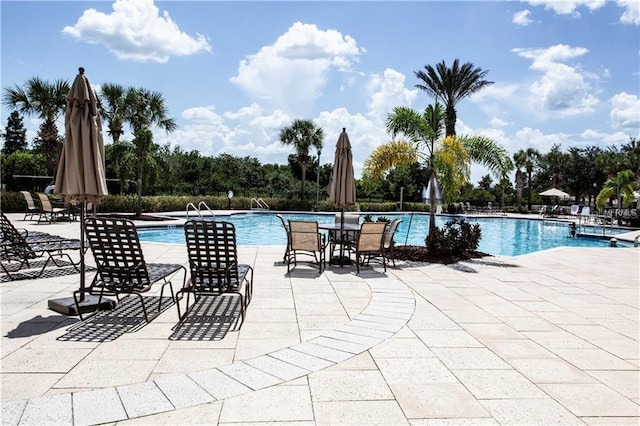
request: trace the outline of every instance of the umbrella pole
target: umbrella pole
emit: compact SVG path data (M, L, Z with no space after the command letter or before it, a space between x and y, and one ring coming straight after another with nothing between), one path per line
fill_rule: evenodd
M413 210L411 211L410 220L407 229L407 233L405 239L405 246L406 246L408 241L408 237L410 232L411 225L414 212Z
M83 200L80 210L80 274L80 295L79 299L82 303L85 299L85 238L84 223L86 207L86 200Z

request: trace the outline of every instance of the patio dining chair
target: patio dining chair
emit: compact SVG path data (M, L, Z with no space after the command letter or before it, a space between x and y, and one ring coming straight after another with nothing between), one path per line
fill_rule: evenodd
M29 191L20 191L24 198L27 206L23 220L26 220L28 216L31 220L35 215L40 215L40 207L36 206L35 201Z
M393 219L390 224L386 228L384 234L383 243L384 255L387 259L391 259L393 265L395 268L395 255L394 251L395 245L394 237L396 232L399 225L402 221L402 219Z
M99 308L103 296L115 296L119 302L122 297L137 296L140 301L145 321L150 322L144 300L143 294L150 292L155 283L161 283L161 287L158 308L158 314L162 311L164 288L169 287L171 299L175 302L173 287L169 278L180 271L184 272L183 285L186 278L186 268L180 264L158 263L146 263L135 224L129 220L91 217L84 220L85 234L95 260L97 273L85 292L99 297L97 305ZM79 303L81 290L77 290L73 294L77 310L80 314L80 319L83 320Z
M81 249L80 239L67 239L42 232L19 231L4 214L0 211L0 228L2 233L0 244L0 265L11 281L16 278L13 274L21 270L25 266L30 268L30 261L46 255L46 261L35 277L40 277L51 261L57 267L69 266L59 260L66 258L77 271L79 263L73 261L67 251ZM17 262L17 267L9 266Z
M276 216L280 219L281 223L282 226L286 233L287 241L285 251L283 258L283 263L287 264L290 256L291 238L290 231L289 227L284 218L281 214L277 214Z
M38 224L42 221L47 221L51 223L61 219L66 219L71 220L71 216L69 216L69 207L53 207L49 198L47 194L41 193L37 193L40 203L40 215L38 219Z
M289 260L287 263L287 272L290 272L290 266L292 262L297 267L298 260L298 256L302 255L311 257L314 259L309 263L318 266L320 275L326 263L325 251L326 247L326 240L325 235L319 232L318 222L310 221L302 221L290 220L289 225L291 240L291 251Z
M380 260L383 266L385 273L386 271L386 259L384 247L384 236L387 223L383 222L365 222L360 231L355 246L357 272L360 272L360 265L369 264L372 259L376 258Z
M238 259L236 233L234 225L230 222L216 221L190 220L185 223L184 227L189 263L190 278L182 289L177 292L176 297L179 321L184 321L200 296L218 296L226 294L237 295L240 300L240 309L241 327L245 317L247 308L252 298L253 286L253 267L247 264L241 264ZM180 309L180 301L185 293L187 294L185 310L183 315ZM189 297L192 292L194 296L194 303L190 306Z
M346 230L342 231L337 231L329 232L329 248L330 257L333 259L337 245L342 245L348 250L354 246L357 235L356 231L351 231ZM360 215L357 213L344 213L344 224L359 225L360 221ZM335 218L335 223L339 224L343 221L342 213L336 213Z

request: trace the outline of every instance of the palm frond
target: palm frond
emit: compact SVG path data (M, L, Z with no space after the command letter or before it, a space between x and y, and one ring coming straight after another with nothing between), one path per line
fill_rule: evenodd
M370 178L374 182L379 182L388 170L395 166L410 165L418 161L418 153L416 144L406 141L392 141L376 148L364 163L364 171Z

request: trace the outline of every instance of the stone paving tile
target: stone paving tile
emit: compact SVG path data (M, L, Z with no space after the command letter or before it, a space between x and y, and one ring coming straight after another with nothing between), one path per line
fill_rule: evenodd
M551 398L545 398L541 399L507 399L485 400L480 402L486 409L500 424L509 425L547 425L551 424L566 425L584 425L581 420Z
M88 361L79 364L64 376L55 386L57 388L88 388L97 387L97 383L101 387L116 386L147 381L157 361L149 360L101 360L99 361ZM105 375L105 371L110 372Z
M640 400L640 375L637 370L631 371L621 371L599 370L588 370L586 373L628 398L637 402Z
M313 422L314 418L311 397L307 386L301 386L285 384L268 388L238 396L224 401L219 419L220 424L237 423L250 424L274 422Z
M416 330L415 333L428 347L446 347L450 348L461 347L483 347L485 346L465 330Z
M433 353L451 370L468 369L506 369L510 368L508 364L488 349L484 348L432 348Z
M73 422L73 416L71 400L71 394L63 394L31 399L26 406L20 420L20 424L29 425L71 425Z
M194 372L213 368L233 362L235 350L231 349L169 349L154 367L154 373Z
M212 369L209 370L191 373L188 375L197 384L218 400L227 398L242 394L250 391L251 389L243 384L216 369Z
M570 411L577 416L601 416L605 417L620 416L640 416L640 405L632 401L602 384L598 383L590 383L588 384L540 384L541 388Z
M237 381L254 390L260 389L282 383L283 380L275 376L265 372L244 362L235 362L235 363L220 367L219 370Z
M246 361L246 363L260 370L279 378L284 381L289 381L309 374L309 371L278 359L267 355L263 355Z
M555 349L554 352L559 356L581 369L586 370L601 370L605 369L612 370L633 370L634 366L623 360L601 349L597 348L589 349Z
M284 349L269 354L269 355L286 362L311 371L315 371L334 365L335 363L321 358L297 351L290 349Z
M63 377L62 373L53 374L49 373L12 374L8 373L3 373L0 378L0 388L3 400L14 400L44 395Z
M102 389L80 392L76 392L72 394L73 400L73 409L74 423L83 425L98 424L117 421L126 419L127 415L125 410L115 388Z
M236 345L234 359L235 361L251 359L277 350L299 344L302 339L296 335L287 338L279 339L239 339Z
M417 338L392 338L386 340L372 348L368 351L376 358L396 358L401 357L405 358L410 357L423 357L427 358L435 356L424 343L424 342Z
M445 365L438 358L383 358L373 357L380 371L383 375L387 383L397 385L409 384L452 383L458 383L459 381Z
M136 384L121 386L116 388L122 402L127 413L128 417L134 418L171 410L175 408L164 393L158 388L154 382L146 382Z
M483 343L496 354L506 361L517 359L531 359L552 358L556 358L556 355L552 352L545 349L543 347L536 343L526 339L483 339Z
M636 426L640 423L640 418L636 417L581 417L581 420L588 425L599 426Z
M319 345L324 346L335 349L354 354L358 354L368 349L372 346L353 342L347 342L342 340L338 340L321 336L317 338L310 340L309 343L313 343Z
M386 339L394 335L394 332L390 331L379 330L361 327L353 325L353 322L342 326L335 329L339 331L347 333L351 333L357 335L378 338L382 339Z
M215 399L185 374L170 374L157 377L154 381L156 385L170 401L172 405L178 409L211 402Z
M182 426L193 425L204 425L208 426L218 424L219 415L222 408L222 402L206 404L171 411L117 422L117 426L124 425L178 425Z
M498 425L499 423L494 419L490 417L485 418L457 418L449 419L445 418L435 419L412 419L410 422L411 425L420 426L471 426L476 425L480 426L491 425Z
M294 350L310 355L336 363L342 362L354 356L353 353L321 345L315 344L311 342L304 342L293 347Z
M394 400L380 400L370 401L366 400L364 401L322 401L313 403L316 424L325 425L372 425L376 424L383 425L408 425L409 423L402 411L398 403Z
M5 425L16 425L18 424L26 406L29 400L24 400L18 400L2 401L2 407L0 413L0 418L4 426Z
M360 344L370 347L380 344L384 339L374 337L364 336L360 334L345 332L337 330L333 330L323 334L323 336L333 339Z
M542 398L547 395L524 376L515 370L454 370L453 373L477 399L525 399Z
M488 413L476 399L459 383L405 383L401 384L389 384L402 410L408 419L438 418L464 418L489 417Z
M43 348L31 349L21 348L2 358L2 369L3 373L67 373L92 351L90 349L78 348L67 348L56 352L56 357L48 356L49 352Z
M309 386L313 402L322 401L349 401L372 400L386 400L393 399L393 395L391 392L387 383L380 372L376 370L354 371L347 371L343 370L339 371L323 370L309 375Z
M510 365L512 366L534 383L593 383L595 380L586 373L565 361L559 358L548 358L546 359L515 359L510 361Z

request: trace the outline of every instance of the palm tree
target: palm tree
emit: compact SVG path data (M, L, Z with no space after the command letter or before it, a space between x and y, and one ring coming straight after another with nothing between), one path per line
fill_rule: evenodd
M309 152L312 146L321 151L323 144L323 129L317 126L310 120L295 119L292 124L281 129L279 136L280 140L283 145L293 146L296 152L296 158L301 167L302 175L301 192L300 199L305 199L305 187L306 175L309 159Z
M619 213L621 206L626 208L630 206L635 198L634 195L634 191L640 187L635 174L632 170L625 170L618 172L616 176L608 179L601 190L596 199L596 207L601 212L608 199L615 197L617 201L617 208Z
M503 177L508 171L511 163L505 150L486 137L442 137L446 117L440 104L428 106L423 114L407 107L397 107L388 115L386 124L388 133L395 139L401 133L407 140L394 140L377 148L365 162L363 172L374 181L379 181L385 172L395 166L409 165L419 161L426 162L430 174L431 190L430 199L435 200L435 186L433 182L438 177L445 199L452 200L459 192L461 187L470 180L470 165L473 160L485 166L498 176ZM429 236L435 227L435 203L430 204L430 221ZM426 156L421 150L426 149Z
M521 205L524 186L523 171L522 169L525 167L526 159L525 153L522 149L514 154L513 158L516 171L515 177L517 202L517 206L518 212L521 208Z
M150 130L150 126L156 126L165 130L168 134L178 128L173 118L168 117L168 109L161 93L142 88L128 88L126 95L126 111L124 115L125 121L129 122L132 128L134 136L133 144L137 163L137 184L138 200L136 208L136 214L141 215L141 209L142 187L145 163L151 160L151 155L154 151L153 135Z
M540 157L540 153L533 148L528 148L525 152L525 166L527 175L528 197L528 210L531 210L532 200L532 174L537 164Z
M46 160L48 173L55 174L59 137L56 121L64 112L66 107L66 96L70 89L69 81L60 79L52 83L43 80L36 76L26 81L22 87L17 85L12 88L6 88L4 93L3 102L10 110L26 115L34 115L42 120L38 133L38 137L41 141Z
M114 144L117 144L124 133L124 122L126 114L126 97L127 91L123 86L116 84L106 83L101 86L98 98L98 107L103 120L107 121L107 133L112 139Z
M461 66L459 64L459 59L456 58L451 68L448 68L444 60L437 64L435 68L429 65L425 65L425 71L416 71L415 75L425 83L414 86L434 96L437 101L442 102L446 108L446 136L456 136L455 127L457 117L456 106L459 101L495 82L483 80L488 71L477 68L471 63L466 63Z

